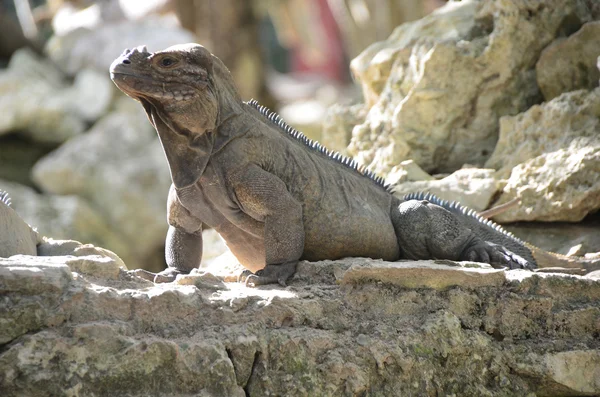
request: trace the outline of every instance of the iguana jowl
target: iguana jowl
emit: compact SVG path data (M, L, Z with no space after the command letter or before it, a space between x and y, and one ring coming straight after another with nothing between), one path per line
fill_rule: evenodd
M480 218L466 214L461 207L447 205L430 197L402 200L394 197L380 179L350 160L331 152L289 127L276 115L252 101L243 103L227 69L220 60L199 44L185 44L151 54L143 47L126 51L111 64L111 78L122 91L140 102L158 133L168 161L173 182L168 198L168 222L170 226L166 240L166 257L169 268L157 276L157 281L170 281L179 273L186 273L200 265L202 250L202 224L210 225L219 233L243 266L255 273L249 280L256 285L277 282L284 284L294 272L298 260L318 260L357 256L394 261L400 259L441 259L482 261L495 267L532 268L536 266L530 250L516 238Z

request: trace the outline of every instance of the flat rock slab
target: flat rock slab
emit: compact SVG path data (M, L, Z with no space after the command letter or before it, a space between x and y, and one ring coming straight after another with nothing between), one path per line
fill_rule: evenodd
M376 281L383 282L406 288L431 288L441 290L456 286L468 288L489 287L500 287L506 280L504 270L481 267L451 266L436 263L432 261L391 262L374 262L352 265L344 274L341 280L342 284L351 284L370 281Z
M495 270L484 264L444 261L410 261L394 263L362 258L300 263L296 274L285 289L277 284L248 289L243 283L230 282L236 275L211 272L223 259L168 284L154 284L116 267L121 261L111 252L70 241L45 240L39 252L61 256L15 256L0 260L0 388L3 396L41 395L102 396L190 395L237 396L291 395L300 396L410 395L599 395L600 281L580 276L512 270ZM237 269L233 260L229 269Z

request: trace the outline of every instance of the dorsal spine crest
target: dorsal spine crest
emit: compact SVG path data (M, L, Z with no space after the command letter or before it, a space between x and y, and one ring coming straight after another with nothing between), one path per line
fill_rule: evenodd
M391 194L393 186L385 183L384 178L378 176L364 166L360 165L354 160L339 153L328 149L319 143L307 137L301 132L288 125L277 113L259 104L257 100L251 99L247 104L253 107L274 124L283 132L302 143L310 149L318 152L361 175L368 178Z

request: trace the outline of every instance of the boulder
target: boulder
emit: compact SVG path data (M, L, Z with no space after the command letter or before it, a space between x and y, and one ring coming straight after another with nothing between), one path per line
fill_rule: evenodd
M320 142L329 149L345 154L347 148L350 143L353 129L356 125L364 123L365 118L368 110L364 104L360 104L349 106L335 104L328 108L325 114L322 127L322 138Z
M111 243L104 245L124 257L131 266L147 268L148 257L155 257L162 249L167 229L166 214L166 200L171 180L168 167L159 141L142 108L128 98L123 97L116 103L116 110L105 116L95 124L89 132L68 142L36 163L32 173L33 180L46 193L56 195L74 195L90 203L98 212L109 229L119 236L120 248ZM96 242L73 235L61 238L75 238L84 242Z
M521 204L493 218L499 222L512 222L520 220L563 221L577 222L600 208L600 180L596 177L600 171L600 87L592 91L580 90L563 94L544 104L534 106L526 112L513 117L502 117L500 124L500 136L496 149L485 166L498 169L498 176L508 178L499 200L498 205L516 198L520 198Z
M518 114L542 99L536 80L535 64L542 50L558 36L571 33L593 17L584 0L552 0L544 2L543 6L527 0L507 1L487 1L451 2L421 20L400 25L387 40L373 44L351 62L351 68L362 86L368 112L365 122L353 128L352 140L348 150L361 163L369 166L376 172L384 174L403 160L412 159L429 172L452 172L467 163L477 166L483 165L492 152L498 138L498 120L501 116Z
M598 86L598 81L600 77L600 72L596 66L596 62L600 52L600 41L596 38L600 37L600 21L593 21L585 24L577 32L566 38L561 38L556 40L543 50L539 59L536 64L537 82L547 102L563 93L583 89L592 89Z
M401 198L407 194L417 192L428 192L433 194L440 198L451 202L456 201L468 207L477 211L482 211L488 208L494 196L499 188L499 183L495 176L495 170L491 169L466 168L458 170L445 178L439 180L435 179L411 181L402 182L394 186L394 195Z
M58 394L83 395L191 395L236 396L289 395L303 396L412 395L595 395L599 393L600 356L597 349L600 311L600 280L561 274L490 270L477 264L429 261L390 263L360 258L299 264L297 273L288 287L268 286L252 289L207 272L178 277L175 283L156 285L121 271L117 277L98 268L110 259L93 258L97 266L85 272L73 262L92 260L90 256L16 257L0 260L0 284L4 286L4 305L0 305L0 342L5 346L0 353L0 386L5 396Z

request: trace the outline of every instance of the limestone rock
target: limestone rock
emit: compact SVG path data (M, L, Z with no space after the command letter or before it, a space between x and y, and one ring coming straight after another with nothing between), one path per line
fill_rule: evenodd
M155 285L136 278L112 277L73 272L66 263L72 256L40 257L19 256L0 260L0 284L4 286L0 309L0 342L5 346L0 353L0 386L5 396L57 394L84 395L200 395L223 396L296 395L300 396L407 395L592 395L599 394L597 336L600 329L600 281L585 277L515 271L493 271L489 282L472 268L436 264L432 261L389 263L358 258L336 261L302 262L289 287L269 286L253 289L238 283L229 283L211 274L180 277L177 283ZM445 287L440 289L417 283L412 286L401 281L410 269L437 274L463 274Z
M600 181L596 178L600 173L600 145L592 146L576 147L579 142L575 141L569 147L553 152L544 154L517 166L513 170L499 200L499 205L518 197L521 204L493 217L499 222L511 222L521 220L560 221L578 222L589 214L597 211L600 207Z
M83 198L75 196L40 195L28 187L5 181L0 180L0 189L8 191L12 198L12 208L27 222L31 225L42 235L65 239L72 238L85 242L108 247L112 250L121 253L127 260L131 259L132 263L136 263L135 258L123 242L123 238L109 227L102 215Z
M323 121L322 132L322 138L320 142L326 147L331 150L337 151L345 154L347 148L350 143L353 129L356 125L364 123L365 118L367 113L367 109L364 104L345 106L336 104L328 108Z
M600 35L600 21L593 21L583 25L581 29L567 38L557 40L544 49L536 65L537 82L547 102L563 93L583 89L592 89L598 86L598 81L600 77L600 72L596 66L596 62L600 51L600 43L597 39Z
M409 193L416 192L429 192L437 196L442 199L450 201L456 201L468 207L477 211L482 211L488 208L492 199L498 190L498 182L495 177L495 171L491 169L464 168L459 170L448 176L440 180L414 181L409 181L399 184L394 187L394 195L400 198Z
M499 168L499 175L509 177L498 203L498 205L517 197L521 200L521 204L493 218L499 222L511 222L521 220L564 221L578 221L600 208L600 181L597 177L600 167L600 87L592 91L581 90L563 94L547 103L534 106L526 112L513 117L501 118L500 138L493 154L485 166Z
M384 174L393 166L406 159L412 159L429 172L452 172L465 164L482 165L494 149L498 136L498 120L500 116L518 114L541 100L534 67L541 51L565 29L590 21L591 14L584 1L564 0L545 1L543 8L527 0L507 1L488 1L471 1L451 2L423 19L399 26L387 40L372 45L353 61L351 67L361 84L369 111L364 123L354 128L349 151L361 163L369 166L376 172Z
M51 37L46 47L46 51L51 59L65 72L70 75L74 75L82 69L91 68L106 73L113 60L127 48L132 48L146 44L151 52L161 50L173 45L195 41L193 34L177 26L175 22L171 23L164 18L148 17L134 22L125 20L116 22L108 21L93 30L82 28L71 31L64 35ZM157 34L157 29L160 29L160 34Z
M118 234L122 247L104 244L121 256L133 267L144 267L149 256L156 256L164 242L167 228L165 207L170 181L169 170L162 149L154 131L140 106L127 98L122 98L116 105L117 110L100 119L88 133L71 140L39 161L33 169L32 177L45 193L61 195L75 195L87 201L96 209L111 230ZM75 235L60 237L73 238L85 242L93 242Z
M398 165L393 167L387 176L386 183L394 185L402 183L409 181L432 181L436 179L424 171L421 167L412 160L405 160Z

